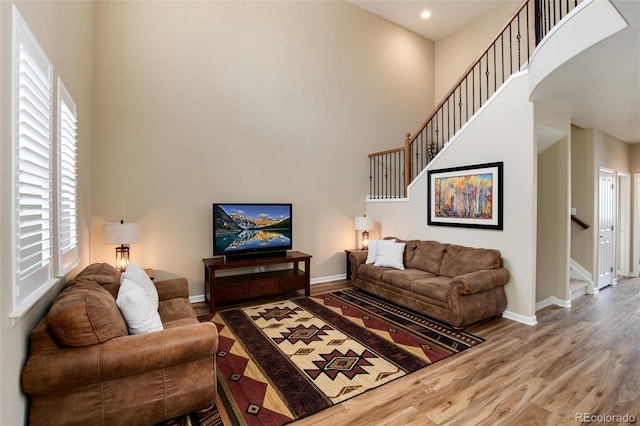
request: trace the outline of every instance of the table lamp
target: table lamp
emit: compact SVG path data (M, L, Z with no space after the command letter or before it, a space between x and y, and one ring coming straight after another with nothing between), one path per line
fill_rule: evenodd
M124 223L122 219L119 223L104 224L103 235L105 244L119 244L120 246L116 248L116 267L120 272L124 272L129 262L129 247L125 244L135 243L139 241L139 224Z
M355 217L355 230L359 231L363 231L362 234L362 249L367 251L368 247L368 231L374 229L374 221L370 218L365 215L361 217Z

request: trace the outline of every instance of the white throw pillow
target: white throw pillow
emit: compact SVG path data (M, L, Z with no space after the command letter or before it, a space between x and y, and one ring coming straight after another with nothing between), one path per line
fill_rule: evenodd
M404 270L403 256L406 243L398 243L394 241L387 243L388 239L380 242L384 244L378 244L376 262L375 260L374 266L384 266Z
M158 310L159 298L157 290L155 286L144 269L137 265L128 263L126 271L121 274L121 285L124 279L128 279L143 288L149 300L156 311Z
M369 240L368 243L368 253L367 258L365 263L368 264L374 264L376 261L378 253L378 248L379 244L377 243L383 242L381 243L385 244L385 242L396 242L396 240L394 239L391 239L387 240Z
M139 334L154 331L164 330L157 308L154 308L144 289L133 281L127 278L123 278L116 301L117 305L123 316L130 334Z

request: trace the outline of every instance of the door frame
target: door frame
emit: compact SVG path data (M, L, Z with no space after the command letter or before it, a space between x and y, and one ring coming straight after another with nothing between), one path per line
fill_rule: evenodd
M631 263L631 276L636 277L640 276L640 173L635 173L633 183L634 181L634 207L633 211L634 225L632 235L632 253L631 257L633 260Z
M603 167L599 167L597 177L597 186L598 190L597 201L597 231L595 234L596 248L596 261L595 266L596 270L594 287L599 290L609 285L613 285L617 283L616 279L617 257L616 258L617 244L616 233L618 228L617 223L617 180L615 170ZM602 246L600 242L601 220L602 211L601 207L602 203L601 198L602 198L601 181L603 174L610 175L613 187L612 192L611 209L613 232L611 232L611 240L610 249L613 253L608 253L614 257L611 261L612 267L610 282L603 285L600 284L600 273L601 257L603 253L601 249Z
M631 192L631 174L623 172L617 172L617 193L618 197L617 201L618 223L616 235L617 241L617 270L618 274L627 277L631 276L630 262L631 234L631 202L630 198Z

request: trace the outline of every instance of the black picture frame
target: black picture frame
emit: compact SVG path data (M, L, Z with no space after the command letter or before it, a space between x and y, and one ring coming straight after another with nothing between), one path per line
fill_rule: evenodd
M428 225L475 228L499 230L503 230L503 162L494 162L428 171Z

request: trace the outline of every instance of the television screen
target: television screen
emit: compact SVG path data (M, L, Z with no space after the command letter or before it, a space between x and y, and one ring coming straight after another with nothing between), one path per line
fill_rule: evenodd
M292 248L292 204L222 204L214 203L213 208L213 241L214 255L223 255L246 254L277 251L285 251Z

